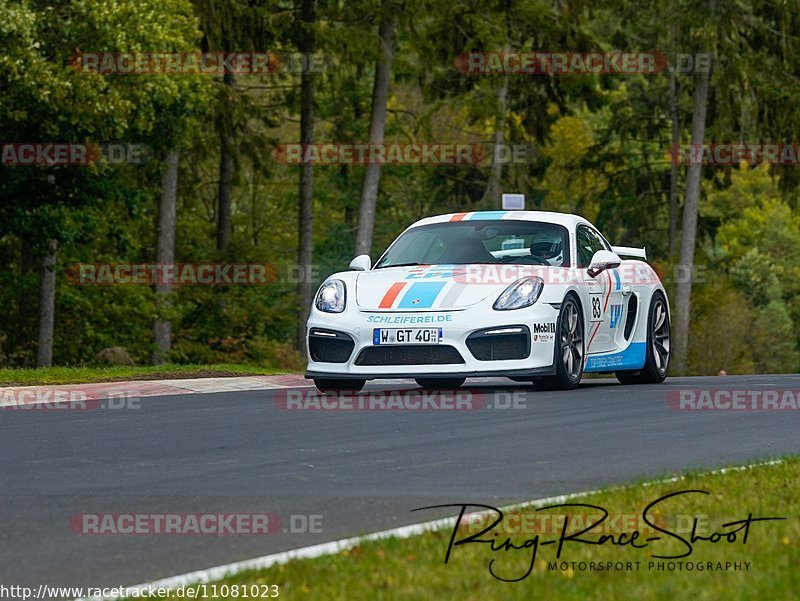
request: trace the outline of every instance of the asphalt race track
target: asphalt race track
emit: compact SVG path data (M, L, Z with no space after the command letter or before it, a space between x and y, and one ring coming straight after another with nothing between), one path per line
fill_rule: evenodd
M480 392L518 392L524 408L448 411L289 411L276 406L271 390L142 399L140 409L68 411L0 410L0 582L19 585L115 586L136 584L216 565L440 517L447 513L409 512L412 508L437 503L506 503L583 490L686 469L748 463L800 451L800 411L679 411L667 404L668 392L680 389L800 389L800 376L732 376L701 378L673 378L654 386L621 386L614 380L590 380L572 392L535 392L521 384L483 380L469 388ZM287 532L258 536L80 534L69 527L72 516L89 513L276 513L287 527L293 515L321 515L322 533ZM303 530L303 518L295 518L296 529ZM411 388L411 383L391 385L394 389ZM369 389L387 388L373 382Z

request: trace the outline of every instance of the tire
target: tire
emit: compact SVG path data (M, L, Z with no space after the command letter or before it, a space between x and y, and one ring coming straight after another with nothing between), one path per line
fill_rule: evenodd
M647 340L645 364L641 370L627 371L619 371L615 373L619 382L625 384L646 384L661 383L666 379L669 366L670 350L670 323L668 307L666 297L658 290L653 296L648 313Z
M313 380L315 385L319 391L324 392L348 391L359 392L364 386L367 380L357 379L345 379L323 378L314 378Z
M441 390L456 389L463 385L466 378L457 378L415 378L416 383L423 389Z
M580 306L576 298L570 294L563 300L557 322L554 358L556 374L551 376L533 378L532 383L536 390L568 390L576 388L580 383L583 373L585 354L584 321Z

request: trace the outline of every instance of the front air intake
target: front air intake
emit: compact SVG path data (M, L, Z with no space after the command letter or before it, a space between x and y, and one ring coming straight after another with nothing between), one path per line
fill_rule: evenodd
M499 328L493 328L475 332L468 337L466 341L467 346L475 358L482 361L519 360L527 358L530 353L530 330L525 326L510 326Z
M441 364L461 364L465 363L464 359L454 347L447 345L410 345L406 346L378 346L368 347L362 350L355 362L356 365L369 366L416 365Z
M338 363L346 363L349 359L355 346L355 342L349 335L331 330L325 330L317 328L312 328L309 334L308 344L309 346L309 353L313 361L319 362Z

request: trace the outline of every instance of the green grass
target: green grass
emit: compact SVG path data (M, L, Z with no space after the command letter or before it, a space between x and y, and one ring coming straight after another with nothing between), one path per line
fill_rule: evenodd
M131 366L87 367L56 367L37 369L24 369L6 368L0 369L0 386L40 385L122 381L131 380L146 380L257 375L270 375L284 372L262 366L231 364L189 365L168 364L157 366L145 366L137 367Z
M691 516L706 515L708 520L697 532L709 534L725 522L746 518L751 511L754 517L784 517L788 520L752 523L746 545L741 542L696 543L693 555L681 561L724 562L751 562L747 572L721 571L647 571L650 553L668 555L685 548L682 543L668 538L644 549L573 544L565 548L561 559L568 562L641 561L641 571L549 571L548 563L555 560L555 545L540 547L531 576L515 584L498 581L489 574L488 562L495 557L495 571L513 578L524 574L530 562L530 550L491 553L486 544L456 546L447 565L443 561L452 530L446 529L408 538L367 542L338 554L309 560L296 560L264 570L245 572L215 584L278 584L281 599L457 600L530 599L662 599L671 601L681 599L798 599L800 588L800 459L795 457L776 465L767 465L721 474L689 474L681 481L611 489L567 502L601 505L611 513L638 516L651 501L676 490L699 489L709 491L711 495L685 495L667 500L653 514L655 520L688 538L691 534L676 522L691 523ZM506 513L507 530L499 537L502 542L508 534L517 545L536 535L535 527L520 534ZM620 532L636 530L636 526L605 531L618 537ZM520 514L541 515L531 508L518 509ZM557 532L540 534L542 540L559 537ZM643 532L641 540L658 532ZM416 514L423 520L433 516ZM597 540L598 534L584 536Z

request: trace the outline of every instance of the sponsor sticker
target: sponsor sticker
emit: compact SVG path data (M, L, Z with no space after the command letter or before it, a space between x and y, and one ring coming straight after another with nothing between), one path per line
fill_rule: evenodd
M410 324L435 323L452 322L453 318L452 314L447 314L443 315L371 315L367 317L367 323L384 324Z
M556 322L550 322L548 323L536 323L532 324L532 342L551 342L555 341L556 329Z

